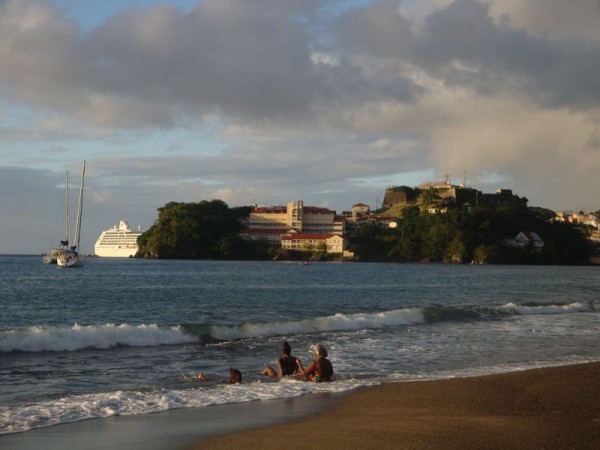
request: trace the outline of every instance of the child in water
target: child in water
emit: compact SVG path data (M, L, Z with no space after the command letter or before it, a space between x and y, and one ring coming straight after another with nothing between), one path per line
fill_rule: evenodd
M217 380L220 382L228 382L234 384L241 383L242 381L242 376L241 372L237 369L236 369L232 367L230 369L230 376L229 380L225 379L223 379ZM210 381L202 371L196 378L200 381Z

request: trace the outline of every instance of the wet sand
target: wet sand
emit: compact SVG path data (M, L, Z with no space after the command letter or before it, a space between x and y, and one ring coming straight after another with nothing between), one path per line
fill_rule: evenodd
M295 420L308 416L316 408L323 404L331 404L336 397L324 393L289 399L258 401L232 404L216 405L208 407L177 409L151 414L119 416L81 421L37 429L21 433L0 435L0 449L21 450L121 450L181 450L190 448L201 439L211 436L237 432Z
M0 436L0 449L24 450L37 449L56 450L60 449L111 450L123 448L137 450L282 448L289 449L555 449L600 449L600 362L479 377L446 380L394 383L339 395L312 395L298 398L185 409L138 416L122 416L85 421L39 429L17 434Z
M320 411L317 404L313 416L290 423L203 439L190 448L197 449L276 448L295 449L452 449L600 449L600 362L478 377L446 380L397 383L366 389L341 397L333 406Z

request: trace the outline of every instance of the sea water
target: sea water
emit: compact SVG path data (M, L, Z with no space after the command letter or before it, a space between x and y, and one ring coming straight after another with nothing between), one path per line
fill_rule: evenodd
M120 415L140 415L181 408L202 408L214 405L303 396L318 392L341 392L381 383L469 376L600 360L600 267L441 265L331 263L179 261L87 258L84 268L63 269L43 264L39 256L0 256L0 434L14 433L76 421ZM274 366L283 340L287 340L306 367L311 361L310 346L321 342L327 347L336 374L334 383L310 383L289 379L278 381L259 375L265 364ZM241 370L245 382L234 385L225 382L230 366ZM211 381L202 382L197 379L198 372L205 373Z

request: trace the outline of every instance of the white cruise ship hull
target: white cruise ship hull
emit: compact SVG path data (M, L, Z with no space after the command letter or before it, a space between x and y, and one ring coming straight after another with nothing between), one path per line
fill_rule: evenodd
M137 243L137 239L143 232L130 230L126 221L121 220L119 225L102 232L95 245L94 252L96 256L101 257L123 258L134 257L138 249Z
M136 254L138 249L137 245L133 247L101 247L95 246L95 256L102 257L112 257L123 258L132 257Z

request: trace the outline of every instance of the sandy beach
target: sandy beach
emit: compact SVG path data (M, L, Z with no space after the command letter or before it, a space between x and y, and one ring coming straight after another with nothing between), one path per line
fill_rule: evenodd
M312 416L295 422L204 439L192 448L199 449L266 448L304 449L309 448L344 449L354 448L371 449L590 449L600 448L600 362L469 378L415 382L395 383L362 390L343 397L331 407L320 411L316 408Z
M297 398L173 410L155 414L110 417L38 429L23 433L0 436L0 449L26 450L43 448L49 450L77 449L102 450L121 448L145 450L261 448L280 447L288 449L324 448L335 449L600 449L600 362L475 377L444 380L393 383L340 395L316 394Z

